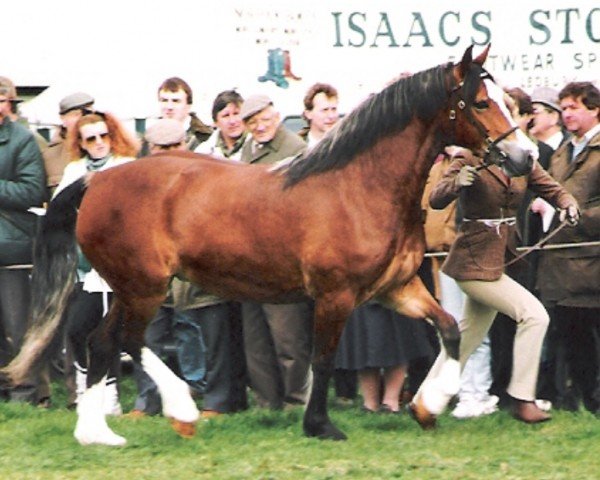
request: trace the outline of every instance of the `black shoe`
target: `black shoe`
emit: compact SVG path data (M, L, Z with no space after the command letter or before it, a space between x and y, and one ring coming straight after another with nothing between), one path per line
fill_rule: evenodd
M401 414L401 410L392 410L392 409L389 405L385 404L381 404L381 405L378 412L386 414L391 414L396 415Z
M364 413L377 413L378 411L379 410L374 410L370 409L364 405L362 405L360 410Z
M51 408L52 404L51 398L49 397L44 397L38 401L37 406L38 408L47 409Z

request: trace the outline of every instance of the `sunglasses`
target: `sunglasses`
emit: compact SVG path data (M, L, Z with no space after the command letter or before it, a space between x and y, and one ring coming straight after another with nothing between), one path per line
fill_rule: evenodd
M85 143L89 144L93 144L99 140L106 141L109 139L109 135L110 134L107 132L102 133L88 136L83 139Z

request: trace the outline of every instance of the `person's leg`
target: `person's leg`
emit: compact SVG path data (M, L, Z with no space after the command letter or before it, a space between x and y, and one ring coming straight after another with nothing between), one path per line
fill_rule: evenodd
M496 314L494 309L470 296L470 292L479 284L488 284L493 282L470 281L470 282L459 282L459 286L467 295L464 306L464 311L460 317L459 326L461 333L461 337L459 358L461 371L471 354L481 343L485 337ZM412 405L423 405L429 412L437 414L442 412L451 396L444 399L445 404L440 404L437 396L430 395L430 399L435 399L435 405L428 398L427 391L434 388L438 383L444 381L442 368L448 359L446 352L442 349L424 381L413 399ZM462 286L467 283L468 290Z
M313 322L311 309L307 303L290 304L280 305L265 304L264 309L271 332L277 357L277 361L284 386L284 401L291 404L304 404L307 400L312 380L311 364L313 345Z
M500 279L494 282L460 282L461 288L472 298L510 317L517 322L517 330L515 338L513 375L507 390L512 397L524 400L533 401L535 397L535 388L537 381L542 344L549 320L547 312L537 298L518 283L506 275L502 275Z
M600 368L599 364L600 356L600 309L573 307L557 307L557 314L564 318L570 318L572 329L566 343L570 354L572 379L575 386L579 392L585 408L592 413L600 413Z
M187 316L190 321L201 327L201 339L205 347L205 351L200 360L197 356L194 362L190 362L191 356L187 354L186 367L181 366L186 381L203 382L203 406L205 417L208 412L229 413L230 407L231 376L230 353L229 317L230 313L229 303L222 303L176 313L177 322L183 316ZM201 370L205 371L202 377L198 379L197 374ZM197 355L199 349L195 349Z
M23 341L28 325L28 319L30 296L30 270L26 269L0 269L0 317L2 320L4 334L7 340L7 345L9 349L8 356L12 359L19 351Z
M251 302L243 302L242 307L244 348L246 357L249 384L255 395L258 406L276 409L283 408L283 384L271 333L262 304Z
M381 402L380 396L381 386L381 376L379 368L365 368L367 369L362 369L357 372L359 386L363 399L363 409L366 411L375 412L379 410Z
M521 285L506 275L502 275L500 279L494 282L460 282L461 287L471 298L488 305L493 309L503 313L516 321L517 325L513 355L514 361L512 376L506 392L513 398L513 415L520 420L530 423L535 423L547 420L551 417L541 410L534 404L541 352L544 337L549 321L548 314L537 298Z
M399 404L400 394L402 390L406 376L407 368L405 364L396 366L384 368L384 386L383 397L381 403L383 408L392 412L399 412Z
M238 302L229 302L230 361L231 373L231 390L230 394L231 408L232 412L242 411L248 409L248 398L247 394L248 380L244 347L241 304Z
M155 383L143 369L141 363L134 361L133 366L133 376L137 389L137 394L132 411L130 416L135 417L143 415L158 415L162 410L162 403L159 391ZM173 308L161 307L146 328L144 335L144 339L146 346L159 357L161 357L165 343L170 337L173 316Z
M7 340L6 345L8 349L7 358L13 358L21 348L28 326L30 300L31 296L30 269L0 269L0 318L2 319L5 336ZM34 404L49 404L50 392L49 370L46 364L36 372L32 372L30 381L25 385L12 389L9 396L12 401L25 401Z
M205 391L207 367L206 359L205 328L202 324L205 317L211 315L205 315L204 307L199 309L175 310L173 318L173 335L175 340L176 346L178 364L181 375L191 388L200 393Z
M351 401L356 398L357 392L357 375L356 371L336 368L333 374L334 388L337 399L344 401Z

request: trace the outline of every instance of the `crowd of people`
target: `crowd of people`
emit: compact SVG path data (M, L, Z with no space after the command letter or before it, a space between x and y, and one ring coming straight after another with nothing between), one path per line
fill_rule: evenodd
M548 88L537 89L531 96L519 88L506 90L505 102L519 128L537 144L540 155L529 175L511 178L496 166L479 169L480 159L468 150L448 146L435 160L423 198L424 224L428 251L440 254L426 259L418 273L443 306L458 320L462 335L460 358L463 374L453 416L467 418L490 414L505 405L516 419L532 424L550 419L550 408L577 410L582 406L597 416L600 412L600 91L591 82L571 82L558 91ZM37 219L30 207L41 207L79 177L168 150L186 150L245 163L269 164L297 156L314 147L340 120L337 91L331 84L317 83L307 91L302 109L307 128L295 133L285 127L276 105L268 96L258 94L243 98L236 90L224 90L213 101L211 126L194 114L192 88L178 76L166 79L157 89L158 120L149 125L142 137L128 131L115 115L95 109L93 95L74 91L57 105L62 125L48 142L22 124L17 113L20 100L11 79L0 77L0 354L0 366L8 363L18 352L27 329L32 251ZM186 381L195 397L201 401L203 419L248 409L249 405L277 410L305 404L311 389L312 303L270 304L231 301L213 295L186 281L173 279L167 300L145 330L145 343ZM371 301L353 311L343 333L336 358L335 391L338 402L370 413L401 413L403 403L418 402L422 390L445 358L429 325L399 315ZM101 321L111 301L111 289L80 251L76 284L69 301L64 344L68 405L75 406L86 387L87 359L85 334ZM158 388L140 365L134 364L133 373L138 392L131 419L161 413ZM48 368L44 368L27 391L12 388L2 392L6 399L47 407L52 403ZM106 382L105 414L122 415L119 397L120 358L115 358ZM511 264L518 246L535 245L547 232L555 232L545 245L558 248L537 250Z

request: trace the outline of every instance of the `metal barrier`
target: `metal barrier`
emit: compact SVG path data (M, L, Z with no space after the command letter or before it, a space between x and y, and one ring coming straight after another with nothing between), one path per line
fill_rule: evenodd
M549 250L570 249L574 248L589 247L600 246L600 241L591 241L589 242L569 243L555 244L543 245L533 248L530 246L525 246L515 248L519 252L526 251L529 249L532 251ZM426 252L424 256L430 258L437 257L443 257L448 255L448 252Z

